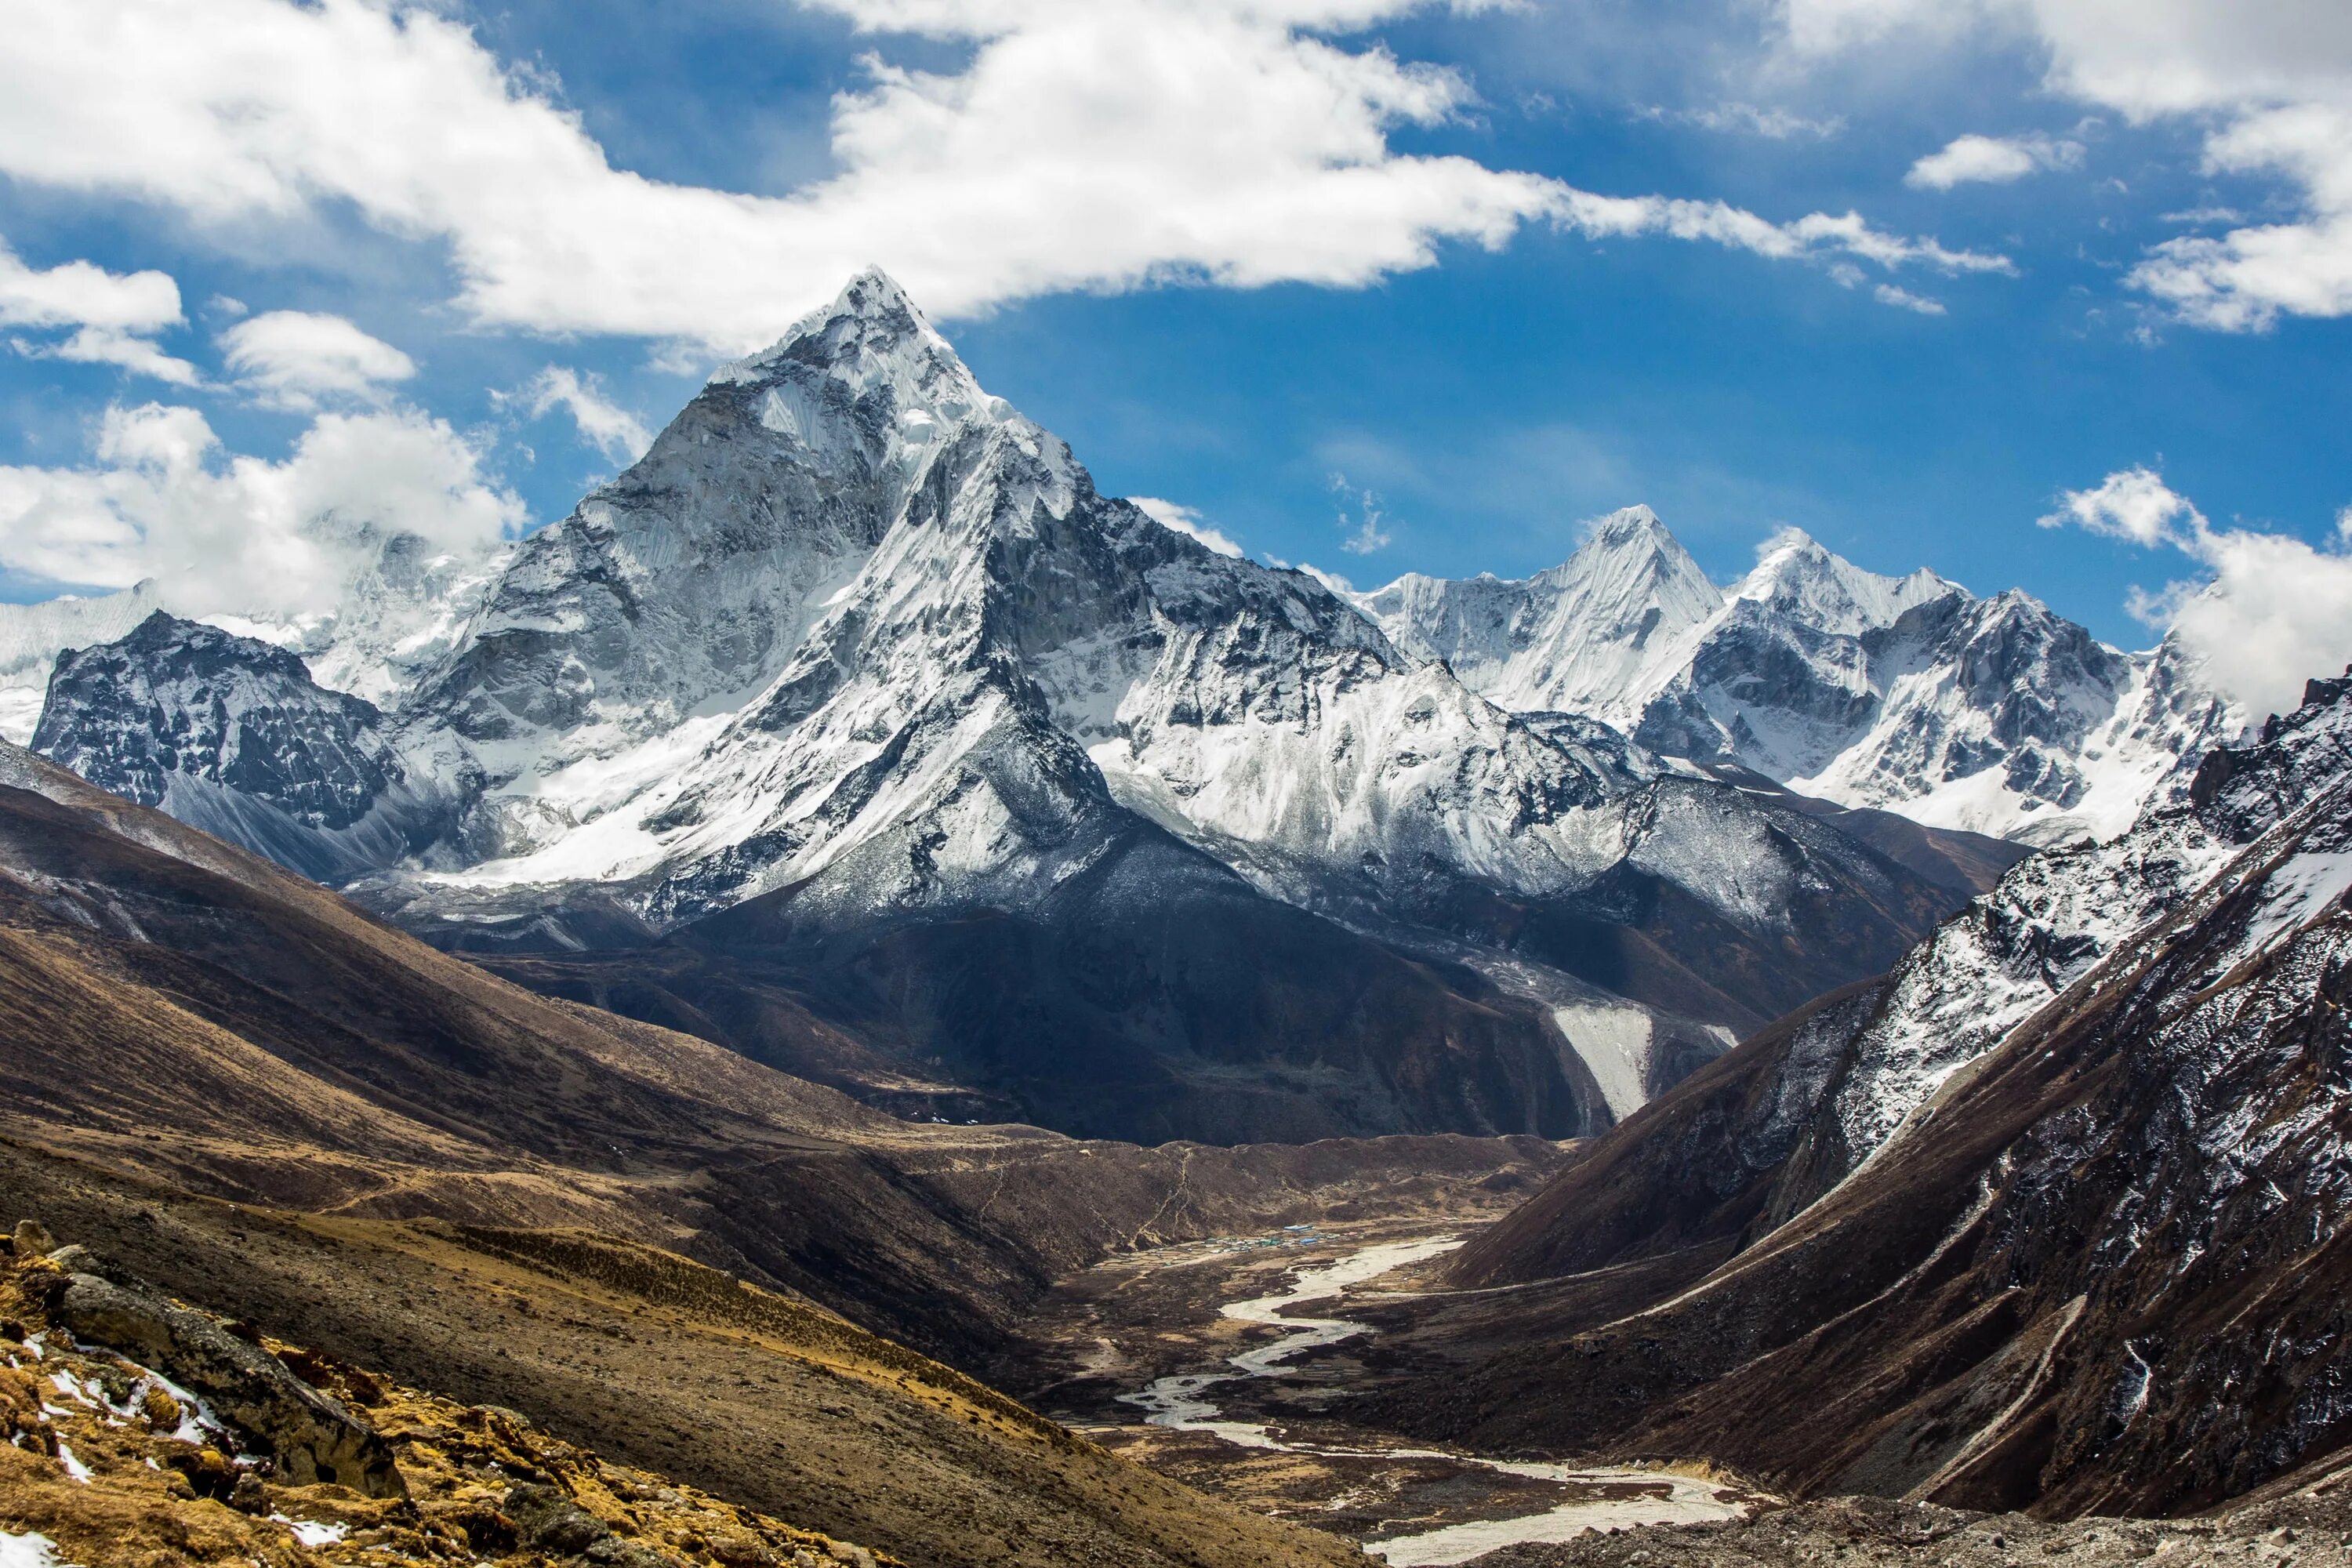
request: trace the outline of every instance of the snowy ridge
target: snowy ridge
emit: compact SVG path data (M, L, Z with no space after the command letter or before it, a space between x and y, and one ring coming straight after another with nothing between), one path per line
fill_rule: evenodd
M1637 720L1658 671L1673 668L1688 638L1720 612L1725 598L1649 508L1636 506L1606 517L1570 561L1522 582L1506 582L1487 575L1455 583L1411 574L1355 602L1404 647L1447 663L1465 683L1503 708L1517 711L1576 710L1629 728Z
M2314 682L2307 704L2248 750L2216 752L2202 768L2188 803L2152 811L2116 841L2046 851L2022 863L1898 967L1878 1014L1856 1035L1832 1110L1850 1164L1885 1145L1954 1073L1994 1049L2010 1033L2112 956L2188 909L2236 889L2251 874L2272 882L2263 915L2249 925L2248 952L2306 922L2348 886L2335 858L2294 858L2275 867L2268 836L2321 831L2352 790L2352 681Z
M1520 583L1408 577L1355 601L1402 645L1446 659L1471 688L1517 712L1566 710L1619 727L1665 757L1737 763L1837 805L1897 811L1924 824L2043 844L2123 832L2149 801L2176 794L2204 751L2242 731L2245 718L2202 687L2175 643L2134 655L2108 647L2021 591L1981 598L1925 569L1900 579L1862 571L1792 529L1776 537L1744 580L1717 591L1647 508L1609 517L1567 563Z

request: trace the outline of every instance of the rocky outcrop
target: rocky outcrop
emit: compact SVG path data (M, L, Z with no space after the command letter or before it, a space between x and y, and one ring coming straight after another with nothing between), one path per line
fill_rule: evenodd
M210 1316L176 1304L128 1278L120 1282L84 1272L64 1276L48 1298L49 1316L82 1342L106 1345L145 1362L198 1394L240 1432L256 1438L274 1458L279 1472L291 1485L337 1484L374 1498L404 1495L406 1489L388 1446L371 1425L299 1378L277 1357L234 1335Z

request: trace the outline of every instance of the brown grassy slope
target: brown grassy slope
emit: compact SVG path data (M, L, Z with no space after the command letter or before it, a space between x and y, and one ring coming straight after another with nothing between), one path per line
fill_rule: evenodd
M271 1445L255 1434L215 1424L159 1385L182 1369L152 1365L105 1343L79 1344L47 1319L49 1290L68 1272L39 1258L0 1258L0 1433L14 1428L16 1440L0 1446L0 1530L43 1536L65 1561L98 1568L171 1568L192 1563L293 1568L415 1568L471 1562L531 1568L548 1549L593 1544L611 1568L681 1568L712 1560L767 1568L878 1567L876 1554L707 1495L656 1473L611 1465L592 1451L553 1436L514 1412L460 1405L236 1325L290 1371L380 1435L401 1485L378 1497L331 1483L299 1484L268 1462Z
M15 1145L0 1144L0 1202L178 1296L457 1401L518 1409L561 1438L803 1527L876 1547L917 1564L1279 1568L1359 1561L1346 1543L1235 1510L1118 1460L966 1377L806 1304L750 1289L673 1254L583 1233L523 1232L280 1213L230 1205L133 1182Z
M225 1197L319 1211L521 1226L580 1225L675 1248L776 1289L797 1289L924 1350L978 1365L1053 1279L1128 1244L1293 1222L1355 1204L1493 1203L1496 1191L1559 1160L1540 1141L1430 1137L1232 1150L1080 1143L1034 1129L910 1125L692 1037L530 994L390 930L281 869L98 790L25 752L0 745L0 1130Z
M1496 1285L1396 1310L1398 1386L1349 1410L1482 1447L1595 1448L1622 1455L1706 1456L1799 1496L1855 1491L2054 1516L2203 1511L2352 1447L2352 1415L2339 1392L2352 1374L2352 1232L2341 1225L2343 1152L2352 1137L2352 917L2339 897L2291 936L2252 943L2269 903L2271 868L2290 853L2338 855L2352 846L2346 789L2317 799L2203 894L2134 940L1946 1085L1906 1134L1788 1222L1756 1232L1761 1168L1735 1171L1738 1204L1717 1215L1673 1202L1657 1208L1717 1249L1748 1240L1728 1261L1645 1254L1633 1237L1582 1249L1583 1215L1606 1237L1628 1195L1674 1194L1657 1158L1678 1145L1723 1148L1715 1129L1761 1126L1730 1058L1592 1149L1523 1226L1500 1226L1462 1266Z

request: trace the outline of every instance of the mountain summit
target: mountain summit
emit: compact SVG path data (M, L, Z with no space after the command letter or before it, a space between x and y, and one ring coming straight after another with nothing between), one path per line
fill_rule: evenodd
M2017 590L1984 599L1926 569L1897 579L1860 569L1794 529L1774 537L1745 578L1718 590L1646 507L1605 518L1569 562L1520 582L1408 576L1355 601L1400 644L1446 660L1465 683L1505 709L1525 713L1563 710L1620 729L1654 752L1713 768L1733 764L1843 806L1895 811L1923 824L2042 844L2122 832L2151 798L2178 796L2204 751L2243 731L2246 717L2202 687L2175 644L2136 655L2110 647Z

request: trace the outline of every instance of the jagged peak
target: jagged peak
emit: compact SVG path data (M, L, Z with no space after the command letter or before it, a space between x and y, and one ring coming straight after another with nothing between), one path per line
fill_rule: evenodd
M1590 541L1613 544L1643 540L1661 540L1680 546L1654 511L1645 504L1636 503L1601 517L1593 525Z
M757 384L775 379L792 366L807 366L847 385L856 396L887 386L900 410L951 424L975 417L993 421L1012 416L1009 405L985 393L948 341L938 331L898 283L880 268L869 266L849 279L831 302L803 316L770 349L721 367L711 378L713 384Z
M1761 550L1756 567L1731 591L1730 599L1802 609L1819 629L1852 635L1874 626L1890 625L1913 606L1966 590L1924 567L1900 579L1867 571L1826 548L1800 528L1783 527Z
M1649 507L1637 504L1599 518L1576 552L1567 561L1537 575L1535 585L1556 593L1570 592L1671 598L1693 615L1711 611L1720 601L1720 593L1693 556Z

